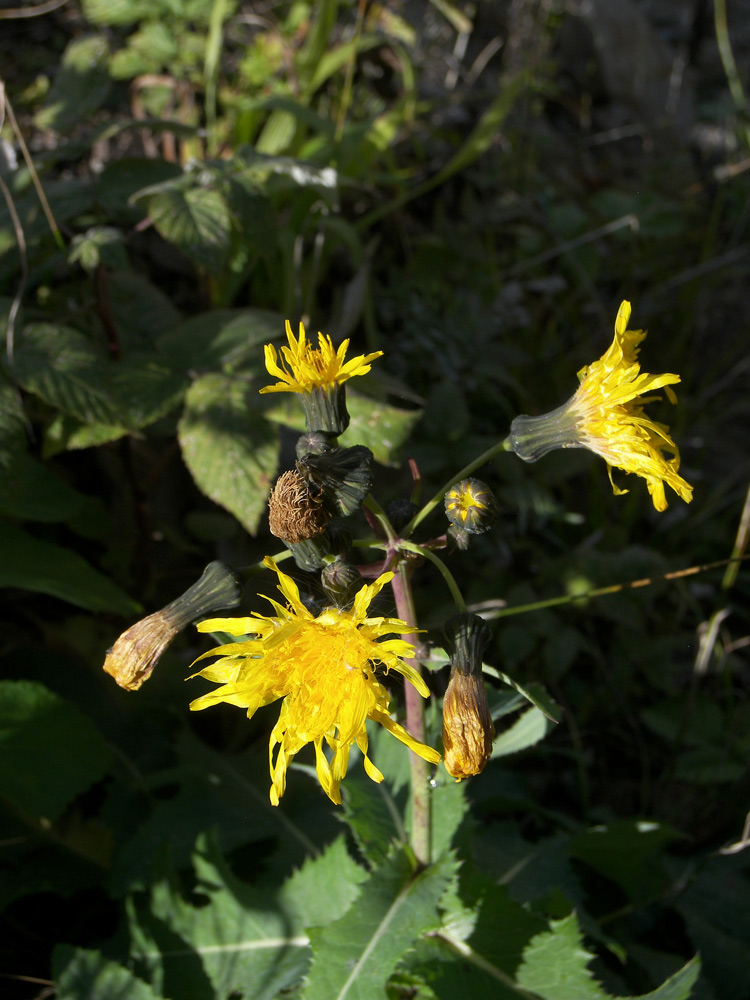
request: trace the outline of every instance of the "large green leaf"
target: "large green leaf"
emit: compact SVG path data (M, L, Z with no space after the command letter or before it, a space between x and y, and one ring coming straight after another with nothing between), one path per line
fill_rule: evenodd
M73 704L66 701L36 681L0 681L0 794L30 816L55 821L74 798L104 776L112 761L111 751L101 735L88 718Z
M6 470L23 453L27 445L27 438L25 426L25 420L19 396L11 384L0 375L0 470Z
M161 994L154 991L149 984L138 978L133 972L96 951L78 948L66 944L56 946L53 953L53 975L56 986L55 995L58 1000L131 1000L162 1000Z
M44 464L28 454L23 454L0 478L0 513L21 519L54 522L64 521L76 514L89 499L59 478Z
M518 970L517 978L519 985L535 993L544 1000L613 1000L594 979L587 967L594 956L585 949L579 925L575 913L567 917L550 923L550 929L535 936L525 950L523 961ZM688 1000L700 971L700 959L696 956L656 990L637 998L627 1000Z
M108 95L110 82L107 70L108 46L104 35L91 35L73 39L66 48L59 71L43 107L35 116L36 125L41 128L53 128L59 131L67 131L99 108Z
M231 222L229 210L223 197L215 190L196 188L186 189L172 188L157 193L148 200L148 212L157 230L167 241L172 243L197 263L213 274L218 273L223 266L230 246Z
M305 1000L382 1000L385 984L399 961L420 937L440 925L438 904L455 871L456 861L449 855L416 874L405 852L397 851L363 883L361 894L342 918L322 929L310 929L310 939L313 950L313 960L303 993Z
M340 439L341 446L361 444L370 448L376 460L386 465L396 464L400 457L400 450L408 439L422 415L421 410L404 410L349 391L347 395L347 407L351 420L350 425Z
M185 898L172 879L160 880L152 890L151 908L137 913L131 908L132 958L145 968L155 988L169 996L182 997L210 995L223 998L233 995L261 1000L270 1000L301 977L309 961L309 943L295 917L274 894L263 888L254 888L237 880L227 868L218 850L209 838L201 837L194 856L195 884L191 902Z
M256 393L246 379L210 374L198 379L188 391L184 413L178 428L179 439L185 461L199 487L207 496L233 513L251 534L255 534L266 504L272 478L278 466L279 444L277 430L256 411L254 402Z
M67 415L87 424L138 429L152 422L177 405L187 384L186 379L153 360L153 355L128 354L121 362L108 359L86 336L71 328L45 323L26 325L16 349L16 374L23 387Z
M493 758L507 755L519 752L537 743L543 739L551 727L549 720L537 707L533 706L525 711L508 729L500 733L494 740L492 754Z
M0 587L11 587L48 594L91 611L108 611L130 616L140 610L140 606L114 583L87 563L80 555L51 542L35 538L16 525L0 522Z
M221 370L232 372L240 369L263 370L263 353L261 345L278 337L279 331L283 329L283 320L277 313L261 309L218 309L192 317L159 337L157 343L159 353L175 370L216 371Z

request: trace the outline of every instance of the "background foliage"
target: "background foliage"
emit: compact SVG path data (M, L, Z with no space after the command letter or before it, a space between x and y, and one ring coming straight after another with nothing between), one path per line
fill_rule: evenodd
M0 378L0 663L2 995L153 998L389 998L649 996L747 1000L750 924L747 855L721 850L740 839L748 806L747 573L736 566L663 581L661 575L742 553L746 541L748 392L748 128L743 83L750 57L747 0L735 0L726 37L723 0L565 4L552 0L374 3L230 0L71 0L45 15L3 5L0 52L7 98L0 150L0 322L5 340ZM380 463L377 494L382 503L410 492L409 455L431 490L505 433L514 414L547 412L571 395L575 371L604 351L621 298L634 301L634 325L652 330L642 350L645 369L681 372L680 406L668 414L696 500L656 516L640 483L615 499L601 463L586 452L556 453L529 467L509 457L482 471L503 503L500 527L451 562L472 603L491 618L513 605L648 578L651 585L498 620L486 661L524 685L542 682L563 709L555 729L498 683L493 695L501 738L482 776L457 786L438 773L433 794L435 864L417 873L405 845L406 756L375 740L374 758L387 780L376 787L352 767L342 809L330 808L302 761L279 810L267 804L267 719L226 710L189 717L186 666L204 647L192 632L180 637L138 697L115 688L100 669L105 650L129 623L180 594L213 557L242 567L275 550L264 520L265 495L277 469L289 466L300 416L282 397L262 396L262 344L280 337L286 316L387 355L351 400L349 442L369 445ZM421 622L437 642L451 602L428 566L415 579ZM431 676L438 701L445 677Z

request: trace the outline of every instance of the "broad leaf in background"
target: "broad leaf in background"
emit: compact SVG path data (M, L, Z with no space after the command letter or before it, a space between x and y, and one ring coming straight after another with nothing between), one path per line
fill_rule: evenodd
M419 937L441 925L437 906L457 868L455 859L449 855L416 874L406 852L402 849L396 851L362 884L360 895L343 917L325 928L309 930L314 959L303 992L304 1000L382 1000L385 984L400 960Z
M21 385L64 413L84 423L138 429L152 422L178 404L186 386L186 381L149 357L130 354L118 363L108 358L84 335L69 327L40 323L26 326L16 346L15 357L16 374Z
M29 816L55 821L73 799L103 777L112 763L112 753L109 746L90 720L75 706L37 682L27 681L0 681L0 794Z
M0 563L0 587L11 587L45 593L91 611L109 611L124 615L132 615L142 608L113 582L88 564L80 555L51 542L35 538L16 525L0 522L0 549L2 556Z
M243 526L254 536L265 509L272 478L278 468L279 442L277 430L256 411L255 404L256 392L247 379L210 374L196 380L187 393L185 409L178 428L178 435L184 459L198 486L207 496L234 514Z
M224 371L229 373L244 369L264 371L262 345L277 338L283 327L283 319L276 313L259 309L218 309L190 318L158 338L157 345L160 354L175 371Z
M26 450L27 444L27 438L24 415L18 394L0 373L0 471L4 471L13 464L14 460Z
M309 961L308 939L292 914L274 893L238 881L227 868L212 838L201 836L193 860L196 878L192 899L186 899L171 879L160 881L152 888L151 912L144 909L131 929L136 940L132 955L138 966L146 969L156 988L168 996L183 997L204 995L197 987L196 970L211 983L211 997L252 996L253 1000L270 1000L301 977ZM175 935L181 941L175 949Z
M156 194L148 200L148 212L157 230L163 237L212 274L218 273L223 266L229 250L231 231L231 218L226 202L216 190L199 188L183 189L175 187Z
M132 971L94 951L65 945L59 945L54 949L52 961L52 973L56 986L55 996L60 1000L92 1000L96 998L111 1000L118 998L130 1000L162 1000L161 994L154 991L150 985L134 975Z
M99 503L93 499L82 494L54 474L49 467L31 456L24 454L0 478L0 513L21 519L54 522L66 521L80 511L86 505Z
M524 958L517 975L518 984L535 993L544 1000L613 1000L594 979L587 967L594 956L585 949L581 933L575 913L561 920L550 922L550 930L536 935L524 952ZM700 972L700 962L697 956L656 990L640 997L636 1000L688 1000Z
M422 415L421 410L404 410L350 391L347 394L347 407L351 420L346 432L339 439L342 446L357 444L364 445L372 451L376 460L385 465L395 465L400 459L399 453L401 448L409 438Z
M36 125L41 128L51 128L65 132L87 117L102 104L108 95L110 82L107 70L108 46L104 35L90 35L73 39L65 50L60 69L43 108L35 116Z

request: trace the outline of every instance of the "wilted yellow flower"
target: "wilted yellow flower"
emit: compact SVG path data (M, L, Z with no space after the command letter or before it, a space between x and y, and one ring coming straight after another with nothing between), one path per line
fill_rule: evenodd
M444 765L448 773L457 780L479 774L491 758L495 731L489 708L486 689L482 677L482 654L490 638L489 627L480 617L469 613L461 613L449 619L445 626L446 646L451 658L451 675L443 704L443 733Z
M299 338L295 339L290 323L286 320L286 332L289 346L281 348L281 362L274 346L270 344L264 346L265 362L268 373L282 380L275 384L261 388L260 393L281 392L309 393L318 388L325 388L341 384L352 377L365 374L370 371L372 361L383 355L381 350L344 361L349 344L349 339L343 340L338 349L334 348L331 338L318 332L319 348L314 348L308 341L303 323L299 323Z
M363 754L366 774L377 783L384 778L367 755L368 741L365 723L368 718L377 722L430 763L438 763L440 754L414 738L389 716L389 694L375 676L374 663L402 674L426 698L429 692L421 676L402 659L413 655L413 645L402 638L381 638L389 634L419 631L396 618L365 616L371 602L393 575L390 571L358 591L349 610L329 607L316 617L302 603L297 585L266 556L265 565L277 573L279 590L288 603L286 607L268 597L276 615L207 620L197 625L200 631L219 631L248 638L216 648L203 656L219 655L218 661L200 671L200 675L223 686L191 702L191 709L200 710L223 701L246 709L249 718L261 707L282 698L279 716L269 740L270 800L276 806L285 789L287 769L297 753L309 742L315 747L317 775L324 791L334 803L341 803L339 784L346 775L350 748L355 742ZM329 760L324 744L332 751Z
M617 315L614 340L602 358L578 372L580 385L572 398L557 410L539 417L521 416L512 421L509 448L526 461L534 461L555 448L584 447L600 455L607 463L614 493L619 495L628 491L617 486L612 479L612 468L618 468L645 478L656 510L663 511L667 506L664 484L669 485L686 503L692 500L692 488L678 473L680 462L679 452L666 425L654 421L645 415L643 407L656 397L643 395L663 387L672 404L677 401L671 385L681 381L678 374L651 375L641 372L637 358L641 341L646 337L646 331L627 329L632 307L628 301L623 301Z

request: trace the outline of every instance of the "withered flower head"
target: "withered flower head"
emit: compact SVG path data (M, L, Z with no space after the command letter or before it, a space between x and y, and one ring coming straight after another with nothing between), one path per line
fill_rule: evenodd
M240 599L240 590L237 580L228 568L220 562L212 562L205 569L200 579L179 597L164 608L140 620L123 633L107 652L103 668L122 687L128 690L137 690L149 677L164 651L178 633L192 621L214 611L237 606Z
M312 495L304 478L297 471L291 470L283 473L278 479L269 498L269 526L271 533L286 543L298 543L315 537L323 532L331 516L324 507L320 498Z
M449 774L458 780L481 773L490 758L495 730L490 713L481 669L482 654L490 635L488 626L480 617L470 614L461 614L453 617L445 626L447 648L451 655L451 677L443 704L443 726L444 764Z

